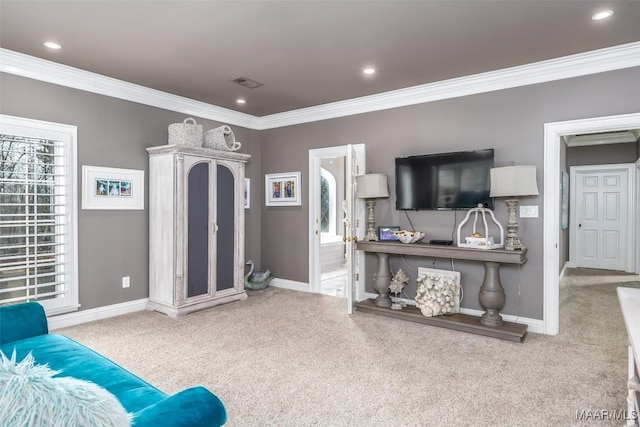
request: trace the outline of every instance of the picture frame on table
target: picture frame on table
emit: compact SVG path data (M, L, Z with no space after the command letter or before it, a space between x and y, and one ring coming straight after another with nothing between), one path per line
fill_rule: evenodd
M301 177L301 172L287 172L287 173L265 174L265 206L301 206L301 187L300 183Z
M379 226L378 229L378 237L379 241L397 241L398 239L393 233L401 230L399 226Z
M82 210L144 210L144 170L138 170L82 165Z

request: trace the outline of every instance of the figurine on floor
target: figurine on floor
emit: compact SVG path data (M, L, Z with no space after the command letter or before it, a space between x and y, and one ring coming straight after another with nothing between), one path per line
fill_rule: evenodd
M254 290L263 289L267 287L272 279L270 270L262 271L254 271L254 260L250 260L245 263L250 266L250 270L245 276L245 289Z

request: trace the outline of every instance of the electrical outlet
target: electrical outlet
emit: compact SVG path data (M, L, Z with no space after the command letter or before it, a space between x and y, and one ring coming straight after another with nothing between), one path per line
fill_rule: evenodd
M122 277L122 288L129 288L130 286L130 276L124 276L126 277Z
M518 208L520 208L520 215L518 215L522 218L538 218L538 206L536 205L526 206L522 205Z

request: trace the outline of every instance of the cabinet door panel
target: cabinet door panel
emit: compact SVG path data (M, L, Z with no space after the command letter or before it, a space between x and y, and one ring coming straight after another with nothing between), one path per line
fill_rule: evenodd
M209 163L198 163L191 168L188 173L187 190L187 257L188 261L187 272L187 296L192 297L208 293L209 283L209 200Z
M216 205L217 221L218 229L216 239L217 260L216 283L216 290L230 289L234 287L235 255L235 249L236 245L235 240L234 218L235 212L235 180L232 171L224 165L217 164L216 196L217 200Z

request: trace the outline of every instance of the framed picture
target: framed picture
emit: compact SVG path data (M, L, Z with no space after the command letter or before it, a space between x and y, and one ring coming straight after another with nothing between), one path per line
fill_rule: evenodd
M380 241L394 241L398 240L397 236L396 236L392 234L393 232L400 231L400 227L398 226L379 226L378 229L378 237Z
M289 173L265 174L265 206L300 206L302 201L300 184L301 172L287 172Z
M244 208L249 210L250 206L250 178L245 178L244 181Z
M82 165L82 209L91 210L91 209L114 210L144 210L144 171L127 169L111 168Z

